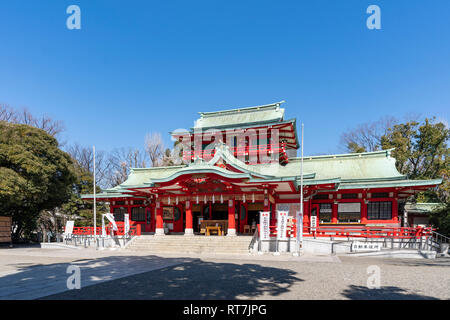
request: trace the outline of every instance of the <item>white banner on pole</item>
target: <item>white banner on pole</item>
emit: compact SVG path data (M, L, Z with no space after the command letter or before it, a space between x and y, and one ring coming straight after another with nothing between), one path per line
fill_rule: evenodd
M124 214L124 234L126 235L130 231L129 214Z
M74 225L74 221L67 221L66 224L64 232L66 234L72 234L73 232Z
M118 228L114 218L114 215L110 213L106 213L105 216L112 224L113 226L113 230L116 231L118 230Z
M104 222L105 214L102 214L102 237L106 237L105 220Z
M270 224L270 212L260 212L260 227L261 231L260 238L262 240L270 240L270 232L269 228Z
M311 218L310 224L312 232L313 231L315 231L317 226L317 216L315 215L311 215L310 220Z
M277 211L277 240L287 240L287 223L288 211Z
M297 225L296 236L298 242L300 242L302 238L303 232L303 215L301 211L298 211L296 214Z

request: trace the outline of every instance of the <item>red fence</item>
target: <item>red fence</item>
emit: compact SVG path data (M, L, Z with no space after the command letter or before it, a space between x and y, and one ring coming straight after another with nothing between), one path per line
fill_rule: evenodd
M94 227L74 227L73 230L72 234L77 235L94 235ZM133 236L140 236L141 234L141 227L140 223L135 225L130 225L130 235ZM117 222L118 231L113 231L114 235L124 235L124 227L123 222ZM102 234L102 230L101 226L96 228L96 232L97 236ZM111 231L110 225L106 225L108 226L105 226L106 234L109 235Z
M430 228L418 227L414 228L410 227L388 227L366 226L321 226L314 228L303 226L303 237L331 237L340 238L338 237L346 238L350 237L373 238L384 238L405 239L409 239L432 236L432 232L434 229ZM293 225L287 227L287 238L296 238L296 222L293 218ZM269 226L270 237L277 237L277 226Z

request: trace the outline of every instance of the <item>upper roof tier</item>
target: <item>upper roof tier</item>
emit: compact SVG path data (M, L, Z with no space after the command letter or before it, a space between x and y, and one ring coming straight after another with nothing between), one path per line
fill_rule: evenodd
M195 121L194 128L200 128L204 129L211 128L216 128L239 127L243 126L274 123L283 121L285 109L279 107L284 101L274 103L265 105L250 107L211 112L199 112L200 118Z

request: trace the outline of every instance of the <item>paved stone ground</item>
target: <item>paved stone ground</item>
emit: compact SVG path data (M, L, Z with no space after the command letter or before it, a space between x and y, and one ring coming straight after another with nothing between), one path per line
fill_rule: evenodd
M79 250L67 249L16 248L18 249L0 249L0 299L34 299L51 294L67 291L67 279L71 274L67 273L68 266L75 265L80 267L81 277L81 286L87 286L128 276L179 264L193 260L191 259L169 258L162 258L154 256L140 256L123 254L123 252L106 250L100 252L93 249L85 249Z
M300 257L284 256L189 256L181 257L173 255L158 256L132 253L128 251L109 251L27 248L29 249L0 249L0 299L215 299L450 299L450 258L443 258L435 260L395 259L386 259L359 257L304 256ZM81 290L67 290L66 285L67 276L66 269L69 264L75 264L81 267ZM373 265L379 266L381 273L381 289L367 289L367 268Z

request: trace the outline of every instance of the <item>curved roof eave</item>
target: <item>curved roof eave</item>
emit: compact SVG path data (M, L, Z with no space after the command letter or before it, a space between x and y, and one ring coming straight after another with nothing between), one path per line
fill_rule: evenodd
M373 188L396 187L420 187L426 186L433 187L438 185L442 183L442 179L434 179L430 180L398 180L389 182L389 181L374 182L370 183L369 182L361 183L342 183L339 189L350 189L369 188Z
M154 179L150 182L143 184L146 186L152 186L157 183L161 183L168 182L181 176L185 175L198 174L207 173L216 174L227 178L234 179L251 179L252 177L249 173L228 173L221 170L217 167L219 169L211 168L196 168L188 170L181 170L177 172L166 178L158 179Z

